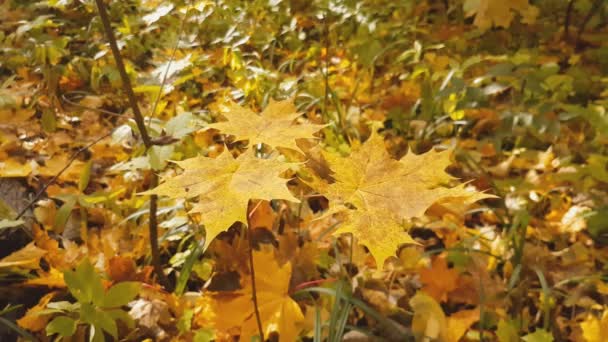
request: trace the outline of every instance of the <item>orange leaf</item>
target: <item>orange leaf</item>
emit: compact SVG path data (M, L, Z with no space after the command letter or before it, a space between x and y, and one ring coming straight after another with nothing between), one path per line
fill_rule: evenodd
M423 290L439 302L447 300L447 294L457 288L457 282L459 275L457 271L453 269L449 269L444 255L433 258L432 267L428 269L424 269L420 270L420 277L423 284Z
M275 259L274 252L267 250L259 252L254 252L254 262L256 273L256 289L258 304L264 334L266 338L273 332L278 332L280 341L296 341L304 318L299 306L289 295L289 285L293 266L289 263L280 266ZM245 285L243 289L235 292L224 292L205 295L198 303L199 312L196 318L197 323L201 326L212 326L222 334L229 333L240 334L240 341L250 341L253 336L259 335L252 300L252 290L248 277L241 277L242 281Z
M54 296L56 292L52 292L47 294L41 298L38 304L28 310L24 316L17 321L18 325L23 328L35 332L43 330L46 326L50 317L47 315L40 315L39 312L46 308L46 306Z

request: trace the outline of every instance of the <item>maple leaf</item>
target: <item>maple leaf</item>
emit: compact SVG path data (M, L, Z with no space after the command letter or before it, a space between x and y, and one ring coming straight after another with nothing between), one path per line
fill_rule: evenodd
M459 311L451 315L447 318L447 331L446 342L456 342L460 341L463 336L473 323L479 321L480 317L480 308L475 308L475 309Z
M335 182L328 184L318 179L308 183L330 200L330 209L327 214L342 213L344 217L343 225L333 234L351 233L370 250L378 265L382 266L386 258L394 254L400 244L416 242L403 230L403 222L415 217L421 217L433 203L456 201L468 204L484 198L495 197L490 195L464 189L464 184L451 188L443 186L454 179L443 170L450 164L450 151L436 152L432 151L422 155L408 154L400 160L392 159L386 150L383 138L374 133L364 144L353 147L353 151L347 158L325 152L324 156L330 167Z
M272 147L283 147L295 150L299 149L296 143L296 139L311 139L316 138L312 135L327 125L305 124L297 124L293 121L302 115L296 112L296 108L291 100L279 101L275 101L271 100L269 104L259 116L252 111L235 104L230 105L227 112L222 114L228 121L211 124L206 127L216 129L225 134L236 136L237 141L248 140L250 144L254 144L263 143Z
M254 251L253 257L256 274L256 291L260 316L264 335L268 336L273 332L279 333L279 341L296 341L298 336L300 323L304 320L304 316L299 306L289 295L289 286L292 270L291 262L280 266L277 261L272 250ZM210 294L205 295L198 305L202 309L196 319L197 323L202 326L212 325L216 329L222 331L240 331L240 341L250 341L252 337L258 335L256 320L252 300L252 289L250 283L246 282L243 289L235 292Z
M465 0L463 7L467 17L475 16L474 24L482 30L486 30L494 26L508 28L514 17L514 13L519 13L522 17L524 23L533 23L538 15L538 8L529 4L529 0L512 0L508 1L498 0Z
M456 270L447 268L447 263L444 256L433 258L431 269L423 269L419 272L421 280L423 284L423 290L439 302L447 300L449 292L455 290L457 287L457 282L459 274Z
M251 149L234 159L229 151L225 151L216 158L211 158L200 156L176 162L185 172L167 180L157 187L142 194L155 194L172 198L190 198L199 196L199 202L193 206L191 212L200 214L205 225L207 234L204 248L206 249L211 241L221 232L226 230L235 222L247 223L247 211L249 199L259 199L264 200L281 199L296 202L300 202L289 191L286 185L287 180L278 176L290 168L291 164L279 161L274 158L264 159L256 158Z
M593 315L589 315L584 321L580 323L580 327L582 331L582 334L585 340L589 342L597 342L604 341L608 340L608 309L605 309L602 315L601 319L599 319Z

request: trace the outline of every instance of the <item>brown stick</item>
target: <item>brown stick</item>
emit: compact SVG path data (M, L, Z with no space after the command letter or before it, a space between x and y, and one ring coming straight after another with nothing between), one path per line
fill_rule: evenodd
M578 31L576 41L576 47L578 48L581 44L581 39L587 25L591 19L599 9L601 5L604 0L596 0L592 5L591 9L589 11L585 17Z
M249 254L249 259L251 279L252 291L252 298L258 331L262 342L264 341L264 333L262 325L257 297L257 292L255 278L255 271L253 257L253 249L252 228L249 222L253 212L257 209L257 205L248 215L248 224L246 228L249 246L248 250ZM261 202L261 200L258 204L258 207Z
M136 123L147 151L154 145L147 131L142 113L141 113L127 73L111 25L103 0L96 0L98 11L118 70L121 77L123 90L127 96L131 108L133 112ZM151 249L152 263L157 277L160 284L168 288L169 283L163 271L160 259L158 240L157 207L157 195L150 195L149 227L150 245ZM153 172L151 178L150 187L156 186L158 182L157 174Z
M569 29L572 12L574 3L574 0L569 0L568 6L567 6L565 19L564 26L564 40L567 41L569 40Z

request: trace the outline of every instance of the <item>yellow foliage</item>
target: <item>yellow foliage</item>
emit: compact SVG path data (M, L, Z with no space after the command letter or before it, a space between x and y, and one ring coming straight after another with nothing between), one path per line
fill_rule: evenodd
M509 27L516 13L521 14L523 23L534 23L539 11L538 8L529 4L529 0L511 0L507 1L501 0L466 0L464 4L464 8L466 16L475 16L474 24L482 30L487 30L493 26L506 28Z
M580 325L584 339L588 342L602 342L608 340L608 310L604 310L601 319L599 319L593 315L589 315Z
M253 151L249 150L235 159L231 156L230 152L225 151L216 158L198 157L176 162L185 171L180 175L169 179L155 189L145 192L145 194L155 194L172 198L190 198L200 196L199 202L192 208L191 213L200 213L207 232L205 244L205 250L211 241L221 232L226 230L235 222L247 223L247 207L250 199L259 199L264 200L281 199L296 202L300 202L289 191L286 185L287 180L278 176L290 168L290 164L280 161L275 158L261 159L255 157Z
M258 115L246 108L241 107L237 105L232 105L228 107L228 111L222 114L228 121L211 124L206 127L220 130L222 133L235 136L237 141L244 140L249 140L250 145L261 143L274 147L281 147L299 150L295 140L300 139L314 138L313 134L323 128L326 125L303 124L295 124L294 122L301 114L296 113L296 108L291 100L281 101L277 102L272 100L260 115Z
M452 188L442 186L454 179L443 170L450 164L450 151L425 153L421 155L409 154L399 160L392 159L385 148L383 138L374 133L363 145L353 147L353 151L347 158L328 153L323 154L333 173L334 183L327 184L317 179L310 184L330 200L330 213L343 213L344 221L335 234L352 233L364 245L369 249L379 267L383 265L386 258L393 255L400 244L416 242L404 231L403 222L411 218L422 216L433 203L457 201L468 204L484 198L493 196L473 191L466 190L462 184Z
M0 268L17 267L31 269L38 269L40 260L47 252L44 250L37 247L33 241L26 246L19 250L14 252L0 260Z
M442 341L446 340L448 323L442 309L436 301L430 296L422 292L418 292L409 302L414 312L414 315L412 323L412 331L418 341L442 340Z
M256 289L259 312L265 337L269 336L272 332L277 332L280 336L279 341L296 341L304 316L298 305L289 295L289 286L292 270L291 262L281 266L277 263L273 250L266 251L254 252L254 265L256 272ZM207 294L199 301L199 312L194 320L201 326L211 326L221 333L236 332L240 334L240 341L250 341L253 336L259 335L252 300L252 289L248 278L242 281L245 285L243 289L235 292Z

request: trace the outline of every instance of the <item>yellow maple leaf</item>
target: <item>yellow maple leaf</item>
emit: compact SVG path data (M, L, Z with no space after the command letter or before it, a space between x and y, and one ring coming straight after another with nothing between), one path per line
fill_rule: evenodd
M456 342L460 341L463 336L473 323L479 321L480 317L480 312L479 308L475 308L475 309L459 311L451 315L447 318L447 331L446 342Z
M374 133L364 144L353 147L353 151L347 158L328 153L323 154L332 172L335 182L327 184L317 179L308 183L329 199L331 207L328 214L343 213L345 217L341 227L333 234L352 233L364 245L369 249L379 266L383 265L386 258L394 254L400 244L416 242L403 230L403 223L411 218L422 216L433 203L456 201L469 204L475 201L493 196L465 189L463 184L450 188L443 186L454 179L443 170L450 164L450 151L436 152L432 151L422 155L408 154L400 160L392 159L385 148L383 138Z
M599 342L608 340L608 310L604 310L601 319L599 319L593 315L589 315L580 325L584 339L588 342Z
M254 252L254 265L256 272L256 290L258 305L264 336L267 337L273 332L279 333L279 341L296 341L304 318L303 314L299 306L289 295L289 286L292 270L291 262L280 266L277 262L272 250L264 250L259 252ZM253 336L259 335L252 300L252 289L247 276L243 290L227 293L206 294L198 304L199 312L195 321L202 326L207 326L211 325L220 332L235 331L240 334L240 341L250 341Z
M287 180L278 176L288 169L291 165L271 157L267 159L256 158L251 149L234 159L229 152L225 151L216 158L210 158L201 156L188 159L177 163L185 172L167 180L156 188L143 194L155 194L172 198L185 198L200 197L198 203L192 208L191 212L201 214L207 233L204 249L206 249L211 241L221 232L226 230L235 222L247 223L247 211L249 199L259 199L264 200L281 199L296 202L300 202L289 191L286 185Z
M230 105L227 112L222 114L228 121L211 124L207 127L216 129L225 134L236 136L237 141L244 140L249 140L249 144L254 144L263 143L272 147L283 147L298 150L296 143L296 139L309 139L316 138L312 135L326 125L306 124L296 124L294 121L302 115L296 112L296 108L291 100L281 101L275 101L271 100L269 104L259 116L252 111L234 104Z
M474 24L482 30L487 30L493 26L506 28L509 27L516 13L521 14L523 23L533 23L538 15L538 8L529 4L529 0L512 0L508 1L500 0L466 0L463 5L466 17L475 16Z

